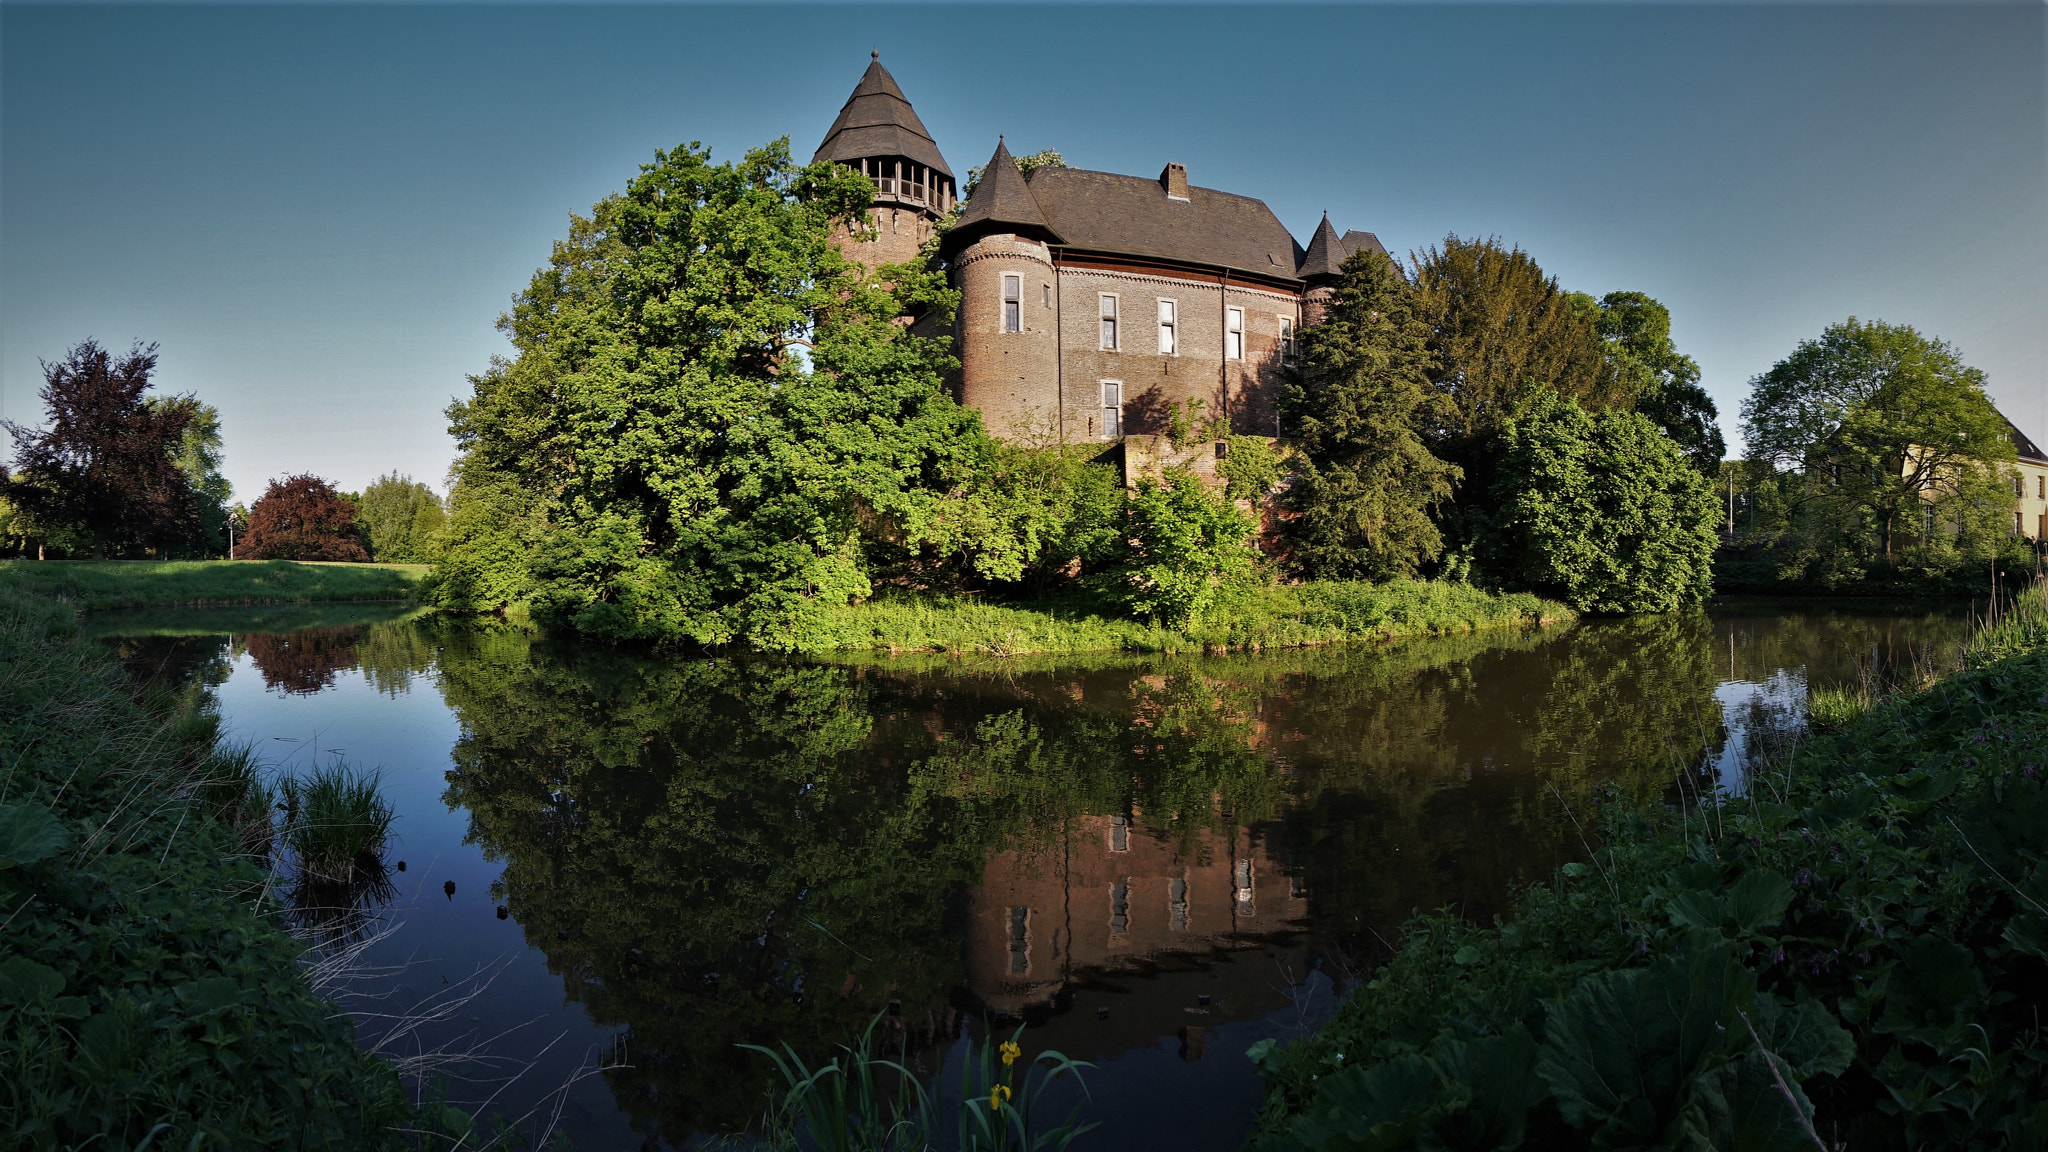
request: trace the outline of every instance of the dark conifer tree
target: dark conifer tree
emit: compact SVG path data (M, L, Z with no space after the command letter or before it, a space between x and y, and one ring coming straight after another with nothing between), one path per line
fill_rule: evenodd
M1384 254L1365 248L1349 258L1321 322L1302 331L1301 376L1286 400L1302 458L1288 504L1299 514L1290 521L1294 561L1308 576L1377 579L1409 574L1442 552L1442 539L1429 510L1449 497L1462 471L1431 453L1422 433L1450 419L1451 402L1432 388L1431 328L1417 315L1414 291Z
M79 541L99 556L116 556L148 549L161 554L190 547L199 532L199 507L190 481L175 460L196 406L185 404L151 404L145 396L157 361L156 345L137 345L118 360L90 338L75 346L60 362L42 364L46 383L40 394L48 412L49 427L35 430L5 421L17 445L13 476L5 482L5 496L33 522Z

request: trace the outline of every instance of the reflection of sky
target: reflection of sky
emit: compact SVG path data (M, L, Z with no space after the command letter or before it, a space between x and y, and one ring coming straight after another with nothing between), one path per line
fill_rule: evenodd
M1741 680L1722 681L1713 693L1720 707L1727 737L1714 757L1714 772L1719 792L1738 796L1746 793L1749 757L1757 736L1751 726L1762 717L1770 717L1772 723L1803 727L1803 707L1807 694L1806 669L1802 668L1776 668L1763 681Z
M460 725L440 697L416 677L411 691L380 693L358 669L341 673L332 687L307 696L268 690L252 661L243 654L217 695L230 739L253 741L266 761L288 771L305 769L316 746L323 764L339 754L353 765L380 770L384 794L398 815L388 860L407 862L406 872L392 874L401 894L389 914L398 928L364 957L371 967L404 966L396 983L347 1006L372 1013L398 1012L483 982L484 987L451 1018L421 1030L420 1039L392 1053L401 1057L436 1048L461 1049L516 1028L520 1036L507 1050L541 1054L530 1069L507 1082L515 1068L494 1063L450 1068L450 1099L471 1105L497 1094L487 1110L514 1118L557 1101L542 1098L586 1069L623 1029L599 1029L563 998L561 979L548 971L543 953L528 946L516 920L497 920L491 890L502 869L465 840L468 814L450 810L441 797ZM569 1091L565 1118L582 1147L632 1147L638 1145L600 1077L590 1076ZM451 898L442 889L450 879L457 887Z

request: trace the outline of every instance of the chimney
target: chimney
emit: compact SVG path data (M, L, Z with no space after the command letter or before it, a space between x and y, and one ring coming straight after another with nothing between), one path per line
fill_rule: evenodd
M1159 178L1161 183L1170 199L1185 201L1190 200L1187 173L1184 165L1177 163L1168 163Z

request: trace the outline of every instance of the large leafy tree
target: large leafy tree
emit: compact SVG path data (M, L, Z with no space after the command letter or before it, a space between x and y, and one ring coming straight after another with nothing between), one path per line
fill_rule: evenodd
M1554 595L1583 610L1605 612L1662 612L1699 605L1710 590L1718 508L1709 483L1684 457L1677 445L1644 416L1616 409L1588 412L1573 400L1544 392L1533 398L1522 415L1506 424L1496 445L1500 460L1492 490L1494 525L1484 539L1483 556L1497 579Z
M863 226L872 188L863 176L830 164L794 165L784 140L720 165L698 144L658 153L624 189L578 219L501 323L518 355L473 379L474 397L449 409L461 452L442 596L480 607L524 600L540 618L606 637L689 637L709 643L744 637L771 646L819 603L869 595L868 542L920 540L946 493L975 472L990 449L976 414L951 402L942 382L951 357L946 342L913 334L895 323L905 297L932 298L931 272L905 265L878 279L841 255L830 239L840 224Z
M372 555L376 560L403 563L430 563L439 557L446 518L440 497L427 485L393 472L367 485L357 500Z
M1257 522L1230 501L1213 493L1188 470L1172 467L1159 478L1142 478L1123 506L1122 522L1109 569L1095 583L1109 598L1137 618L1156 618L1171 628L1184 628L1201 619L1225 592L1255 582L1259 556L1250 539Z
M1609 293L1596 301L1590 295L1574 294L1574 303L1581 315L1590 318L1616 375L1621 393L1632 401L1634 407L1676 441L1694 466L1705 475L1716 476L1727 446L1718 425L1716 404L1700 384L1700 367L1689 357L1679 352L1672 339L1670 313L1663 304L1641 292L1622 291Z
M1381 579L1408 574L1440 554L1444 543L1429 511L1448 498L1463 470L1432 455L1422 434L1448 420L1453 402L1432 387L1431 329L1417 314L1413 289L1385 255L1363 249L1348 260L1321 322L1302 332L1300 376L1284 401L1298 447L1297 481L1287 496L1296 516L1289 524L1293 561L1306 573L1316 577Z
M271 480L265 493L249 511L247 534L237 553L243 558L332 561L366 561L371 558L363 545L357 506L337 492L330 482L308 474Z
M138 345L118 359L90 338L73 347L61 361L42 364L46 383L40 394L48 414L48 428L31 429L10 421L0 423L16 441L15 474L6 481L4 494L21 517L100 556L116 556L147 549L162 553L189 548L199 528L199 506L192 483L177 461L198 405L186 398L154 405L147 395L157 360L156 345Z
M1545 388L1594 409L1627 402L1627 392L1607 357L1591 320L1574 308L1571 297L1520 248L1505 249L1495 239L1465 240L1453 234L1416 258L1413 271L1418 313L1431 330L1429 347L1435 359L1431 377L1451 402L1433 432L1461 458L1481 449L1487 435L1518 414Z
M190 483L197 504L198 526L193 545L207 555L226 556L233 487L222 472L223 441L218 410L190 396L150 397L150 406L165 414L179 409L187 413L187 423L172 460Z
M1818 548L1866 548L1890 562L1905 543L1923 539L1922 547L1951 547L1950 531L1986 544L2000 537L2011 519L2013 499L2009 472L2016 453L2007 423L1985 394L1983 372L1965 365L1954 347L1904 326L1850 318L1799 344L1792 354L1752 380L1743 408L1743 430L1752 467L1779 482L1790 526Z

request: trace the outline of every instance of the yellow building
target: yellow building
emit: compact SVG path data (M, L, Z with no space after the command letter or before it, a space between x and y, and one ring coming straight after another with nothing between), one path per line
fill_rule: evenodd
M2019 498L2015 516L2014 531L2039 543L2048 539L2048 455L2008 420L2016 452L2015 494Z

